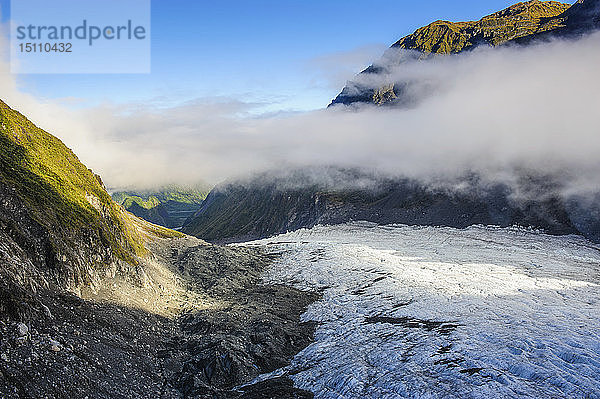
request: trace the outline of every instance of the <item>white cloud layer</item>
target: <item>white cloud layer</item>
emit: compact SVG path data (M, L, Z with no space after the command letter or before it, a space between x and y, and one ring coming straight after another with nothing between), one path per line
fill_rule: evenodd
M564 176L569 192L600 191L600 40L600 33L574 42L555 42L523 49L509 48L479 50L459 56L437 58L426 62L408 62L391 73L393 80L422 82L413 93L420 101L409 109L367 107L357 110L331 109L292 115L247 116L249 105L242 102L201 100L171 108L156 108L141 104L124 108L109 104L91 109L73 109L56 102L44 101L23 93L4 63L0 75L1 98L74 149L84 163L102 176L109 187L148 187L171 183L189 184L201 180L214 182L254 171L321 165L368 168L392 176L406 176L427 179L452 178L469 172L478 172L492 179L510 180L515 168L527 168Z
M314 84L322 83L325 87L329 87L338 90L343 87L349 77L352 77L356 72L366 68L386 50L385 44L371 44L358 47L351 50L328 54L313 58L306 64L306 73L316 75L313 79Z

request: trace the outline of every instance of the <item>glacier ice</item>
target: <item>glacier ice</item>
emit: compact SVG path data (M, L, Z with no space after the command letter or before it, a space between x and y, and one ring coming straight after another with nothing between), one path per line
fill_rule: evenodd
M266 246L282 256L263 276L267 282L285 283L302 289L321 291L324 298L309 307L303 318L318 322L315 341L293 359L291 366L274 374L288 374L299 387L315 392L315 398L546 398L600 398L600 248L582 238L574 236L556 237L529 230L477 226L462 230L430 227L384 226L357 222L339 226L319 226L245 244Z

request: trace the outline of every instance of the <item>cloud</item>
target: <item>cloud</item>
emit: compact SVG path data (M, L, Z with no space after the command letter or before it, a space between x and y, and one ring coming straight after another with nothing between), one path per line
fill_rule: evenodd
M413 96L419 100L409 109L367 107L351 110L339 108L296 114L279 114L257 117L252 111L255 105L236 100L200 100L169 108L141 104L125 107L108 104L95 108L75 110L58 103L43 101L22 93L14 79L3 67L0 83L3 98L42 127L61 138L112 187L149 187L170 183L190 184L200 180L215 182L256 171L293 169L310 166L335 166L366 169L388 176L407 176L429 181L451 181L468 173L477 173L492 181L511 181L519 170L534 170L561 177L566 195L600 191L600 77L596 68L600 63L600 35L596 34L574 42L556 42L525 48L482 49L458 56L434 58L425 62L410 61L390 71L383 81L374 79L371 84L376 85L391 81L415 81Z
M384 52L386 48L386 44L372 44L362 46L346 51L332 53L313 58L306 63L306 72L314 75L313 82L315 84L319 83L327 88L339 89L351 78L356 74L367 67Z

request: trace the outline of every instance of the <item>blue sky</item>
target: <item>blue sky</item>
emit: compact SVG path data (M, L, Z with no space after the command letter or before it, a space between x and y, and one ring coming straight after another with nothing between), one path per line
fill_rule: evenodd
M341 88L343 80L367 65L382 49L419 27L437 19L472 20L509 6L512 1L496 0L483 2L475 0L430 1L372 0L367 2L350 0L264 0L256 1L154 0L152 4L152 73L145 75L20 75L18 79L21 89L42 99L78 99L84 106L108 102L127 103L150 103L168 106L195 99L211 97L230 98L253 103L265 103L264 110L274 111L305 110L325 107ZM3 22L8 20L9 0L0 0Z

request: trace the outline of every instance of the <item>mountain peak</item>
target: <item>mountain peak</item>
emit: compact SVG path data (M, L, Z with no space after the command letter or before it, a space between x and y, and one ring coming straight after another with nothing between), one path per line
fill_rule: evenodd
M454 22L439 20L421 28L397 41L390 48L396 50L410 50L421 53L419 59L425 59L434 54L456 54L482 46L494 47L511 42L525 44L533 40L544 38L549 35L562 36L578 35L600 27L600 0L580 0L573 5L554 1L532 0L515 4L507 8L484 17L478 21ZM390 82L380 87L366 87L358 79L348 83L330 105L342 104L367 103L378 105L403 104L402 93L405 84ZM363 71L360 75L383 73L387 68L402 64L406 58L405 53L400 51L388 51L381 60Z
M570 5L554 1L547 1L533 0L526 2L518 3L500 11L484 17L478 21L462 22L452 22L439 20L419 29L412 34L405 37L393 44L392 48L417 50L426 53L446 54L457 53L474 46L485 44L493 46L521 37L557 28L562 25L564 19L558 17L569 9Z

